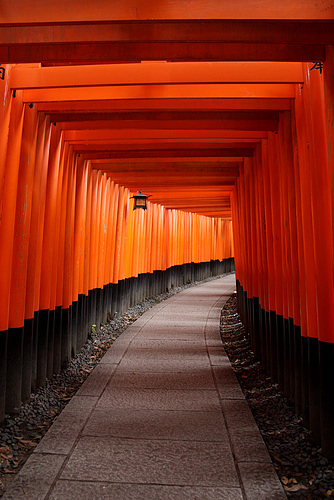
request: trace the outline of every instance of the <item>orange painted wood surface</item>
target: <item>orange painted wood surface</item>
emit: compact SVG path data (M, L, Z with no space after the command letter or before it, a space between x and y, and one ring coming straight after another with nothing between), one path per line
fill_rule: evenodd
M110 19L121 20L174 19L272 19L333 19L334 9L330 0L323 1L320 8L313 0L282 0L279 5L272 0L260 4L253 0L240 0L237 5L231 0L216 0L204 4L199 0L194 0L180 3L174 0L165 5L160 3L154 6L150 0L130 0L120 3L111 3L106 0L101 0L97 5L87 0L76 0L71 3L71 10L64 0L58 1L49 0L45 2L41 0L35 0L32 4L28 4L23 0L18 0L14 6L10 1L4 2L2 13L2 21L7 24L20 23L18 24L45 22L61 22L110 21Z

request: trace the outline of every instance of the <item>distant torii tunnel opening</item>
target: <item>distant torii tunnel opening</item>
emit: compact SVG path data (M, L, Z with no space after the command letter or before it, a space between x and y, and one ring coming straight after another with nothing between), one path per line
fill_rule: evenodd
M30 393L65 366L84 344L91 328L148 296L154 296L170 287L225 272L236 271L239 310L257 357L290 400L327 456L334 456L334 320L333 316L334 42L334 8L331 1L291 0L261 2L241 0L236 6L228 0L161 2L127 0L120 2L77 0L41 1L4 1L0 10L0 264L0 421L7 412L17 412ZM147 211L133 210L133 195L140 190L150 195Z

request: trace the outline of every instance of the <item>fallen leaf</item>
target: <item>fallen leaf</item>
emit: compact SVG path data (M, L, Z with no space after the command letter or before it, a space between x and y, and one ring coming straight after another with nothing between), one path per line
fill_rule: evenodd
M21 439L23 440L20 440L20 444L21 444L26 447L36 447L37 445L37 443L31 441L25 440Z
M305 490L309 489L305 486L301 484L295 484L295 485L291 487L285 486L284 485L284 489L288 492L296 492L300 490Z

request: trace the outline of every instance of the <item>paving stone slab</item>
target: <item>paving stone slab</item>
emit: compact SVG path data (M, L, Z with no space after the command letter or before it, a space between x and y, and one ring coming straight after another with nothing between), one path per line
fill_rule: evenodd
M46 496L57 475L64 463L66 457L63 455L46 455L34 453L28 459L24 466L21 470L8 491L6 491L2 498L4 500L19 500L23 499L28 500L43 500Z
M196 328L204 328L206 323L206 318L191 319L191 317L182 319L180 316L180 319L170 318L167 322L167 318L164 319L164 323L165 327L170 328L176 328L181 326L186 327L191 327L192 329ZM149 323L150 328L154 328L160 325L162 320L158 316L151 319Z
M56 484L55 488L50 496L50 500L62 500L66 499L77 500L147 500L196 500L242 500L241 490L236 488L216 487L176 486L154 485L130 484L117 484L90 482L86 482L59 480Z
M208 356L201 358L197 357L193 359L185 356L172 357L168 359L156 357L148 359L144 357L135 356L131 357L127 356L119 363L118 370L145 372L169 372L188 371L202 369L210 370L210 362Z
M239 469L246 494L247 500L283 500L287 498L285 493L279 480L272 464L261 464L261 468L257 463L248 463L244 462L239 464Z
M217 385L217 389L219 393L221 399L235 399L244 401L245 397L229 362L220 366L213 366L213 372Z
M151 349L155 351L158 349L164 349L168 352L175 352L179 351L183 353L186 352L196 352L197 349L201 350L206 350L206 346L205 339L199 338L195 340L191 339L187 340L182 339L176 342L175 340L167 339L153 339L138 337L131 342L130 349L136 348L143 349Z
M79 396L100 396L105 387L116 368L118 364L100 363L94 369L77 392L76 395Z
M207 308L203 307L198 307L194 306L196 307L186 309L183 307L178 310L174 308L170 308L170 311L166 310L155 316L151 321L156 321L158 320L168 324L170 322L182 323L191 321L193 323L204 322L207 317Z
M78 421L73 418L71 419L57 419L40 442L34 451L34 453L38 453L61 454L65 455L69 453L77 439L83 428L84 424L88 417L86 414L85 417Z
M245 400L222 400L222 406L223 412L225 416L227 427L231 438L233 450L237 461L272 463L266 446L252 415L250 408Z
M222 341L220 335L217 334L216 336L212 336L212 338L209 338L205 339L206 345L209 347L219 347L219 349L222 345Z
M127 351L128 348L130 344L130 342L127 342L129 341L117 344L116 343L112 345L104 355L101 361L101 363L106 364L118 364L122 359Z
M214 346L208 345L207 348L208 354L210 359L211 365L216 366L221 366L222 363L227 356L227 355L222 345L218 345Z
M228 440L228 436L223 417L220 411L212 412L188 411L181 410L177 411L115 409L111 413L109 409L97 409L93 411L82 433L84 435L106 437L119 437L137 439L153 439L203 441L207 442L214 441L222 441L226 443Z
M162 345L157 345L157 343L150 348L131 345L128 350L126 356L127 360L131 361L133 360L137 361L142 359L146 361L151 359L168 360L174 361L175 359L188 360L203 359L208 360L208 353L205 344L200 347L191 345L190 342L180 344L180 342L169 342L168 348L166 344Z
M96 407L99 408L120 408L174 410L213 411L220 411L220 404L217 392L214 390L192 390L194 391L186 390L142 389L136 389L115 387L111 385L106 390L101 397Z
M74 415L78 417L84 413L85 414L91 411L98 401L99 397L98 396L80 395L76 394L69 402L61 413L61 417L63 418L68 415Z
M57 418L46 434L33 452L36 453L68 454L76 441L84 426L92 410L98 401L98 397L86 396L78 396L78 392Z
M150 322L146 325L146 327L141 330L138 335L141 338L147 338L151 334L162 334L167 335L165 339L168 339L168 333L174 333L174 329L178 334L179 332L183 334L189 333L190 334L196 332L197 336L201 338L204 331L204 327L199 329L194 327L192 324L177 324L173 330L170 325L163 323L156 322L154 325Z
M128 371L130 372L120 371L116 371L111 380L110 385L114 387L125 387L141 389L149 389L190 390L215 390L215 383L211 371L204 369L200 369L186 372L182 371L176 372L155 372L147 373Z
M78 443L62 473L61 479L116 482L129 483L127 482L173 485L223 487L240 487L229 445L224 443L209 442L211 443L180 441L169 441L129 439L108 439L93 437L83 437Z
M199 331L190 326L184 327L178 325L177 329L168 328L164 326L162 327L158 325L153 328L148 329L144 332L140 332L140 336L139 339L158 340L173 340L194 341L201 340L205 341L203 334L203 331Z

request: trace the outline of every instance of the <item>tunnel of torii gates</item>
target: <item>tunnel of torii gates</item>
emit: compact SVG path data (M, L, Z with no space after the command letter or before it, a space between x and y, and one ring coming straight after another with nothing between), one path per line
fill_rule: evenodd
M333 204L334 6L333 1L289 0L259 2L254 0L122 1L6 0L0 6L0 365L0 421L6 413L16 412L36 388L62 369L84 344L93 326L126 310L130 305L177 285L236 269L239 310L253 349L271 377L287 395L327 456L334 456ZM133 194L140 190L150 195L147 211L133 209Z

